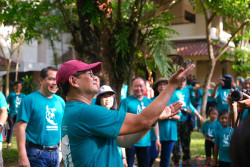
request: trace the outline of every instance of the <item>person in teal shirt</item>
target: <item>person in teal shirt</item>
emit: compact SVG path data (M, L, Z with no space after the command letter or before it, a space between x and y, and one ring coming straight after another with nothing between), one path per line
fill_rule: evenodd
M9 106L8 119L7 119L9 127L7 134L7 140L6 138L7 145L6 149L10 149L12 141L12 137L14 128L16 121L16 116L20 106L22 100L25 96L25 94L21 92L22 88L22 83L19 81L18 81L14 83L14 92L11 92L7 98L7 102Z
M107 85L102 85L104 86L101 86L97 94L97 96L95 104L101 106L102 106L108 109L112 110L116 110L118 109L116 97L116 93L111 87ZM124 167L127 167L127 159L126 155L125 148L118 147L117 146L120 157L122 160Z
M231 160L229 154L229 150L230 142L234 129L229 126L228 116L228 112L227 110L223 110L219 115L219 120L222 126L219 131L216 132L214 142L215 146L214 147L214 157L213 166L217 166L216 165L218 162L218 152L219 154L219 166L228 167L230 167Z
M56 78L57 68L53 67L48 67L41 70L39 79L40 83L40 87L39 91L34 92L24 97L21 103L20 109L17 115L17 140L19 156L19 166L37 166L37 164L42 164L42 166L48 166L59 167L59 163L60 161L59 156L61 157L60 149L61 129L61 124L64 111L65 103L63 99L55 94L57 92L58 88L56 84Z
M7 119L8 115L7 111L8 107L5 97L1 91L0 94L0 114L1 112L0 119L0 132L4 131L3 130L3 126L5 123ZM0 133L0 166L4 166L3 164L2 149L2 144L3 140L2 133Z
M235 84L233 79L231 75L227 74L228 75L225 75L223 79L220 79L217 83L211 95L212 98L216 99L218 113L219 113L224 110L228 110L229 109L229 105L227 101L228 94L230 93L230 89L236 88L236 84ZM225 84L227 83L229 83L225 81L230 81L229 85Z
M56 77L56 81L59 87L60 87L67 100L62 125L62 150L64 162L66 161L65 166L98 166L114 167L112 166L122 167L122 163L116 146L123 147L130 147L148 133L148 132L157 121L160 115L162 114L168 117L178 113L178 109L182 106L179 102L172 106L173 110L164 110L173 92L181 82L193 69L195 65L191 65L187 68L180 67L169 80L169 83L164 91L152 102L138 114L127 113L123 111L118 111L110 110L104 107L91 104L92 99L98 91L97 81L96 76L92 73L98 73L101 69L101 64L100 62L89 64L76 60L72 60L62 64L59 68Z
M191 120L191 114L196 114L194 115L198 116L200 121L203 121L203 117L201 116L192 104L190 98L190 94L189 90L186 86L186 81L185 79L175 91L174 94L176 99L172 99L175 101L181 101L182 105L181 112L183 113L177 123L178 131L178 140L175 144L173 149L173 153L172 160L174 161L174 165L178 167L180 159L181 158L180 151L180 144L181 144L183 152L183 164L185 164L189 165L191 157L190 153L191 131L193 130L193 123Z
M243 99L239 101L232 101L231 94L233 91L234 90L230 90L230 94L229 92L227 99L227 102L229 106L229 120L232 121L233 128L235 126L236 120L239 115L239 111L243 112L242 113L242 117L238 120L240 121L244 121L244 120L250 112L249 110L250 110L248 105L250 105L249 99L250 89L250 79L246 79L244 83L244 88L246 93L244 93L244 99ZM240 89L239 91L241 91Z
M171 154L175 143L178 139L177 132L177 120L180 119L181 111L179 114L172 117L170 117L167 119L163 119L160 117L158 122L159 126L160 133L159 137L161 144L161 156L160 167L168 167L170 162ZM156 98L166 87L168 83L168 80L164 78L160 78L153 84L153 88L155 96L152 100ZM168 105L173 104L177 98L174 91L174 93L171 97L170 102L169 100Z
M209 113L209 120L206 121L201 128L201 133L202 131L203 136L205 139L205 147L206 159L206 163L208 166L211 162L211 153L215 154L210 150L214 150L214 138L217 130L218 131L221 127L221 125L219 121L217 121L218 113L217 109L215 108L210 108Z
M129 96L121 101L120 108L119 106L119 111L128 112L126 113L140 114L142 110L150 104L151 100L144 96L144 94L146 90L146 83L144 79L140 77L139 77L132 79L132 87L133 95ZM137 157L138 166L149 166L150 162L150 150L151 142L150 133L147 133L144 137L130 148L126 148L126 153L127 157L128 167L133 167L135 153Z

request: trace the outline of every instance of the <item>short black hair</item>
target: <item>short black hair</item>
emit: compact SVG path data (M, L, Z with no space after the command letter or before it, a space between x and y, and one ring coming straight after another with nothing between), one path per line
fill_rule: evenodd
M142 77L136 77L132 79L132 84L134 81L134 80L138 79L142 79L143 80L145 85L146 85L146 80Z
M18 80L19 81L14 82L14 86L16 86L16 85L21 83L22 85L22 82Z
M42 69L40 73L40 77L44 79L45 78L48 76L48 71L50 70L54 71L58 71L58 68L57 67L49 66L47 67Z
M208 113L209 116L212 111L217 111L218 112L217 108L215 107L210 107Z
M228 114L228 110L222 110L219 114L219 119L222 115L227 114Z

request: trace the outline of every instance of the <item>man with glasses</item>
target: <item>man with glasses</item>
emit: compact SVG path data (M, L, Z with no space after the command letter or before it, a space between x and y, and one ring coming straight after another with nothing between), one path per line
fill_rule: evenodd
M16 132L18 149L19 155L19 166L40 166L59 167L60 155L59 157L60 151L61 125L64 109L65 103L63 99L55 94L57 92L58 88L56 84L56 78L57 68L53 67L48 67L41 70L39 79L40 85L39 91L34 92L28 95L23 99L19 110L17 116L17 128Z
M127 113L124 111L118 111L109 110L101 106L94 105L90 105L93 97L98 91L97 77L91 73L98 73L101 69L101 64L100 62L89 64L76 60L71 60L61 65L57 73L56 82L66 96L67 101L65 108L62 124L62 151L65 166L111 166L122 167L123 164L117 149L117 145L121 147L130 147L146 135L151 128L157 121L162 112L167 117L177 114L179 109L182 108L180 102L170 106L169 109L165 109L166 105L175 89L179 86L181 82L192 70L196 66L190 65L186 70L182 67L169 79L169 83L165 90L152 102L138 114Z

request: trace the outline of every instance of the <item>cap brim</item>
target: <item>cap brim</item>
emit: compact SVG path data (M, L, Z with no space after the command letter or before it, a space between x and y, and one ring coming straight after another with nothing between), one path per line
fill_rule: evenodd
M107 93L111 93L116 94L116 92L112 91L107 91L103 92L97 93L97 96Z
M98 63L89 64L88 69L90 69L94 72L92 73L98 73L101 69L102 65L101 67L101 62L96 62Z

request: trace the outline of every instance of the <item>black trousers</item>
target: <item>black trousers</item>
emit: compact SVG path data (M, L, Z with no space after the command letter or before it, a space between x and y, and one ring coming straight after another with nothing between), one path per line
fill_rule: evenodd
M16 114L15 116L9 115L8 114L8 119L7 119L9 127L8 131L7 136L6 142L9 143L13 142L12 141L13 132L16 121Z
M214 143L208 140L205 140L205 149L206 157L211 157L211 152L212 152L214 156Z
M230 167L230 163L228 162L219 161L219 167Z

